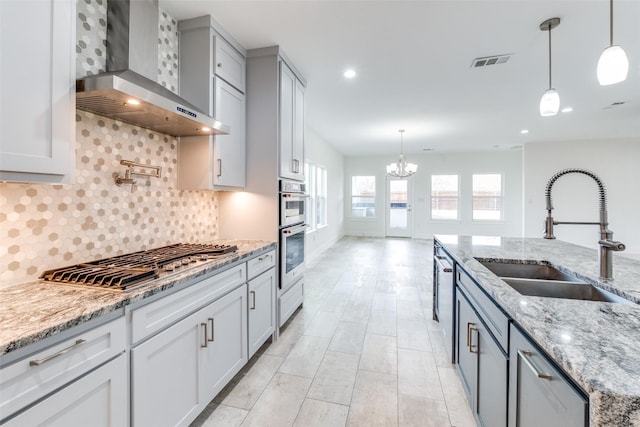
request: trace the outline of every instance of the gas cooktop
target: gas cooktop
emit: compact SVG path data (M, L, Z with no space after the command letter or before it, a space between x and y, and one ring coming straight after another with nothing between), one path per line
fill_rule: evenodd
M205 244L175 244L167 246L118 256L105 259L46 271L40 276L41 280L58 283L80 285L103 289L110 289L120 291L131 291L149 284L157 278L164 277L177 273L208 260L217 258L237 251L237 246L233 245Z

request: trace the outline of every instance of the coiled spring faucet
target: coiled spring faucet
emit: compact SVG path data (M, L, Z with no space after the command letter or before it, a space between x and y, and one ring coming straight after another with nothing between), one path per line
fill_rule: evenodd
M545 192L547 215L545 223L545 232L543 237L546 239L555 239L553 232L553 226L563 224L595 225L599 225L600 229L599 250L598 254L600 274L600 278L605 279L612 279L612 251L622 251L626 248L623 243L612 240L613 232L608 229L608 218L606 206L606 190L600 178L594 173L583 169L571 168L559 171L550 178L545 188ZM599 188L599 200L600 204L599 213L600 222L566 222L554 221L552 214L553 209L551 195L551 190L554 183L561 177L572 173L576 173L585 175L591 177L597 184Z

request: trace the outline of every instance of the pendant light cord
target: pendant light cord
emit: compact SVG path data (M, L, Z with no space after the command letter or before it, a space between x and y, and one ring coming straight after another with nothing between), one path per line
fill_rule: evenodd
M548 28L549 38L549 89L552 89L552 64L551 45L551 25L550 23Z
M610 0L610 46L613 46L613 0Z

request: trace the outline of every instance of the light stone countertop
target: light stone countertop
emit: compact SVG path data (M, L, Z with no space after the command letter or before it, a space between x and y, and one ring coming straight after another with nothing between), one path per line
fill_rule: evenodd
M514 321L522 327L589 396L590 426L640 426L640 261L614 255L612 281L599 279L597 251L565 242L538 238L519 238L437 235L436 238L455 259ZM628 304L537 297L521 295L478 262L475 258L522 263L528 261L544 261L557 269L573 273L585 281L623 297L634 303Z
M214 259L165 278L157 279L151 284L129 292L122 292L40 281L36 281L0 289L0 356L22 348L81 324L108 314L123 307L169 290L192 284L198 277L210 275L214 271L249 258L277 247L275 242L242 240L218 240L211 243L224 244L236 244L239 250L233 254Z

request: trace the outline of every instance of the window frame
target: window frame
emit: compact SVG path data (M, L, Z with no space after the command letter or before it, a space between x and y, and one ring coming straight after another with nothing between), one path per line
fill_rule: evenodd
M377 177L374 175L351 175L350 186L350 204L349 217L354 220L367 221L377 220L377 211L376 207L377 201ZM373 216L358 216L353 214L354 210L354 197L371 197L373 206ZM355 195L354 192L354 178L360 178L360 177L373 179L373 196Z
M308 196L306 206L305 221L307 225L306 233L310 233L328 226L328 212L327 208L328 192L327 185L328 173L325 167L309 162L304 162L305 178L305 183L307 186L307 194ZM325 223L319 225L318 218L318 208L317 203L323 192L325 200L323 214ZM324 183L319 183L318 176L322 175Z
M505 221L505 184L504 173L498 172L496 173L476 173L472 174L471 181L471 216L472 222L483 223L497 223ZM500 211L499 209L500 216L498 219L490 218L488 219L476 218L474 214L475 214L474 204L476 197L484 197L482 196L475 196L474 177L482 175L496 175L500 177L500 194L497 198L499 198L500 202ZM495 196L483 196L488 199L497 197Z
M461 222L461 178L460 174L456 173L440 173L438 174L431 174L430 177L429 210L430 218L431 222L446 222L444 223ZM456 218L434 218L433 213L433 202L434 198L433 191L433 176L453 176L457 177L457 190L455 198L456 202Z

